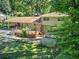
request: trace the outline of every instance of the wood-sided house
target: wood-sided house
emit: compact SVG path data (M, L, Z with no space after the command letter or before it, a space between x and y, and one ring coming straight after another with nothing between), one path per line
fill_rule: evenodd
M26 26L30 28L32 30L36 31L40 31L47 32L47 29L49 29L48 26L56 26L62 24L63 22L64 17L67 17L69 15L58 12L52 12L54 13L50 13L42 15L38 17L16 17L5 21L9 23L7 24L10 24L10 26L15 26L19 27L23 28L21 27L26 27Z

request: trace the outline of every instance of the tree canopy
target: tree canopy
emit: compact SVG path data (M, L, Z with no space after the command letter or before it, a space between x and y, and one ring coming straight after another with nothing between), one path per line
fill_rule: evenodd
M1 0L1 7L0 11L3 12L5 11L6 13L8 11L13 12L21 12L25 15L24 16L26 15L29 16L34 14L36 13L43 14L41 13L46 13L50 12L50 7L51 9L50 5L51 6L50 4L50 0L6 0L8 1L4 0ZM6 11L6 10L7 10L7 11Z

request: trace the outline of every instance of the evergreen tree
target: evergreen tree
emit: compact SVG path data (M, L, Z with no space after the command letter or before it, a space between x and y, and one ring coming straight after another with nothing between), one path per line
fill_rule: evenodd
M1 0L1 10L3 13L7 13L11 11L10 4L9 5L9 0Z

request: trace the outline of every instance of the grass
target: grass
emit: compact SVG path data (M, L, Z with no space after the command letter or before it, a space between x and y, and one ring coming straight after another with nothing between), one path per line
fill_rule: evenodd
M13 40L15 41L9 41L7 42L6 40L6 42L2 40L0 40L0 59L43 59L41 58L46 59L52 59L53 58L52 53L53 52L52 49L37 43L26 43L19 41Z

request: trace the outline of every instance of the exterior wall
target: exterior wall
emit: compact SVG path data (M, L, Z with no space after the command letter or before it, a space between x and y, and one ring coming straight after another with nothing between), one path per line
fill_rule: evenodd
M43 16L41 19L42 23L42 25L47 25L54 26L59 25L63 23L63 21L58 21L58 18L49 17L49 20L48 21L44 21L44 20Z
M32 30L40 31L41 25L40 24L36 24L32 23L33 24L28 24L28 25L31 29Z
M41 30L41 24L36 24L35 27L36 30L39 31Z
M9 23L8 21L8 26L15 26L17 24L15 23Z
M43 16L41 19L42 24L44 28L44 32L47 33L48 30L52 30L51 27L51 26L55 26L63 24L63 20L62 22L63 19L61 18L49 17L49 20L46 21L46 19L45 21ZM59 19L60 19L60 20L59 21Z

